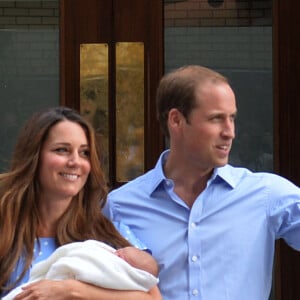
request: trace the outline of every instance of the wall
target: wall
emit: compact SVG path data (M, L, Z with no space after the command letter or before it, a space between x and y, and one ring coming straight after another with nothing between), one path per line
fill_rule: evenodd
M0 150L0 169L6 167L19 129L23 122L34 111L47 106L57 105L59 101L59 8L59 1L23 1L0 1L0 110L1 114L0 123L0 139L2 143Z

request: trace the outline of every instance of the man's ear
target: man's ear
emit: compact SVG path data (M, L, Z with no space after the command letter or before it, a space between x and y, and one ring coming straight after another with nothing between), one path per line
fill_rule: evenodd
M170 130L175 130L180 128L182 124L184 117L180 111L176 108L172 108L169 112L168 117L168 125Z

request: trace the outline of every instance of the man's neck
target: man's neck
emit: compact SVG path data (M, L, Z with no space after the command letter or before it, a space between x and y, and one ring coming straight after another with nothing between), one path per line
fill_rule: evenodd
M166 177L173 180L174 184L174 192L191 208L196 199L206 187L208 181L212 174L213 170L206 170L206 171L191 169L193 168L188 168L184 165L177 164L173 164L171 160L167 159L167 160L164 166L164 173Z

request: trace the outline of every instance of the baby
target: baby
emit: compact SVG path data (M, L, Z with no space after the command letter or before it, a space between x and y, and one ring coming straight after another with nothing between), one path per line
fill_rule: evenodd
M121 290L134 290L147 291L153 287L158 283L157 273L158 269L151 264L148 254L133 247L127 247L117 250L104 243L94 240L89 240L82 242L75 242L64 245L58 248L45 260L34 265L31 271L29 280L26 284L43 279L61 280L68 279L74 279L105 288ZM1 299L4 300L12 300L16 295L22 291L22 284Z

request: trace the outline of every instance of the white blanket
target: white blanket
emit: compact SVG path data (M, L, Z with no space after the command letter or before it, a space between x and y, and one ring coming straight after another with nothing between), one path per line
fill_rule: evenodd
M105 288L121 290L134 290L147 291L158 283L158 278L147 272L133 267L121 258L114 254L115 249L101 242L93 240L88 240L83 242L76 242L64 245L60 247L47 259L34 265L31 271L29 281L25 285L31 282L43 279L59 280L70 279L74 279ZM12 300L16 295L22 291L21 285L2 298L2 300Z

